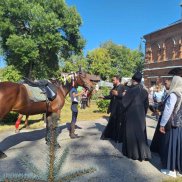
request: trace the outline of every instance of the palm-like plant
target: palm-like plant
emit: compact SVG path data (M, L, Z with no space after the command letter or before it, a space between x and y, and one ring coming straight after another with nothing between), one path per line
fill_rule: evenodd
M31 173L27 174L21 174L23 173L17 174L6 174L0 177L0 181L5 182L64 182L73 180L74 178L82 176L91 173L92 173L97 170L96 169L92 167L87 169L79 170L62 175L61 171L62 169L69 152L68 148L65 149L60 157L56 155L56 150L55 146L57 139L57 133L55 129L55 124L53 124L57 122L53 122L52 123L49 130L50 132L49 136L50 142L48 157L47 161L46 170L44 171L40 170L32 163L27 160L27 158L23 157L20 161L21 165L25 167ZM55 115L51 116L52 122L56 119Z

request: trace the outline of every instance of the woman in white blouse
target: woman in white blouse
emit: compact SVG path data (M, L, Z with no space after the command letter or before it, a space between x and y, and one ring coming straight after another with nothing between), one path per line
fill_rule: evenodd
M177 175L181 176L182 172L182 78L178 76L174 76L171 84L167 99L166 100L165 106L161 121L160 122L160 132L164 135L162 140L161 151L160 158L161 156L162 167L161 172L164 174L174 177ZM165 127L168 126L170 125L170 128Z

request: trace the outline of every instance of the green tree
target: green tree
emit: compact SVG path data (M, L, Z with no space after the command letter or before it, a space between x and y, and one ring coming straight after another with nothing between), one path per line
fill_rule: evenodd
M135 50L133 51L133 55L135 62L135 70L141 71L142 72L144 68L144 64L145 60L144 55L142 48L142 44L140 42L138 49L139 50Z
M116 74L116 68L112 67L112 64L110 55L107 49L103 48L97 48L92 51L88 52L87 57L89 64L89 69L91 73L98 75L100 75L103 80L107 80L105 79L110 78L115 74Z
M85 41L80 34L79 29L82 23L81 17L76 11L75 7L68 7L64 0L53 0L49 1L43 0L0 0L0 30L1 42L4 54L6 59L7 65L13 65L17 71L19 71L23 76L37 78L46 78L54 75L59 68L59 61L58 57L67 58L72 55L81 53L81 51L85 44Z
M128 48L124 46L116 44L111 41L107 41L101 45L101 47L107 49L111 58L111 64L113 68L117 69L117 74L121 76L128 76L128 77L132 75L134 71L135 67L135 60L133 60L133 55L132 57L133 52Z
M62 71L65 72L73 72L71 71L75 72L78 71L79 66L81 66L83 70L86 70L84 71L88 72L88 62L87 58L86 58L82 55L73 55L67 59L63 60L62 63Z
M2 77L2 81L11 81L16 82L20 81L21 77L21 76L20 72L15 69L14 66L10 65L12 66L6 66L8 67L4 68L0 74L0 77Z

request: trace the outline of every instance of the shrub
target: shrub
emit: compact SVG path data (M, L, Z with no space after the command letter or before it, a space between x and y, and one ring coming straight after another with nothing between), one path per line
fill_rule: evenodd
M111 100L105 100L103 99L99 100L101 99L97 100L97 102L96 102L98 107L98 111L101 112L106 112L108 108L110 101ZM102 96L105 95L103 96L108 95L109 95L110 89L107 87L102 87L98 92L97 98L102 95Z
M10 124L13 123L14 124L18 117L18 113L12 112L8 113L5 117L5 118L2 119L2 123Z
M106 112L108 108L110 101L108 100L99 100L95 103L97 103L99 113L100 112Z

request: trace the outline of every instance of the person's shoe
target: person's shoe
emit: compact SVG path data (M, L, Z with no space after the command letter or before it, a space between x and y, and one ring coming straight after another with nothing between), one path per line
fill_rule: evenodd
M69 135L71 139L79 138L80 137L76 134L75 133L75 123L71 123L70 128L70 134Z
M77 125L75 125L75 129L81 129L83 128Z
M162 173L169 176L176 178L176 171L171 171L167 169L161 169L161 173Z
M70 133L70 135L69 135L71 139L75 139L80 137L74 133Z
M177 171L176 174L178 177L182 177L182 174L181 173Z

